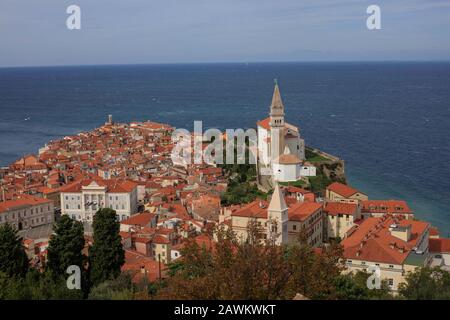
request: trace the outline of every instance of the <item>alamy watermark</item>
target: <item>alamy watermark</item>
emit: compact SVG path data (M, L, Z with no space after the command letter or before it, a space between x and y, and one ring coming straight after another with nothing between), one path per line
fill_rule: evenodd
M66 20L66 26L68 30L81 30L81 7L77 5L73 4L68 6L66 10L66 14L70 14L69 15ZM379 5L372 4L367 7L366 12L369 16L366 21L366 25L369 30L381 30L381 9Z

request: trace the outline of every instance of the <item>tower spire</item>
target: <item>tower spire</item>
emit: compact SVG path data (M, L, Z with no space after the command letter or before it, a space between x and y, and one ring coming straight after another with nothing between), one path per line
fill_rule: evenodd
M273 96L271 105L271 109L270 113L276 115L284 115L284 107L281 96L278 84L278 80L276 79L274 79L275 86Z
M279 211L283 211L287 209L287 206L282 192L278 183L276 183L275 186L268 209L268 210L277 212Z

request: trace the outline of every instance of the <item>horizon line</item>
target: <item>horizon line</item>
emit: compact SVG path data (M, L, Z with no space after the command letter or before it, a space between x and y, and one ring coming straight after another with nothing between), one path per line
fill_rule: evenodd
M52 64L36 65L24 65L0 66L0 69L11 69L34 68L53 68L76 67L98 67L131 66L148 66L193 65L207 65L230 64L242 64L246 65L253 64L288 64L292 63L313 64L321 63L325 64L334 63L408 63L450 63L450 59L409 59L404 60L400 59L384 59L382 60L303 60L281 61L277 60L257 61L226 61L200 62L179 62L133 63L123 63L75 64L58 64L50 65Z

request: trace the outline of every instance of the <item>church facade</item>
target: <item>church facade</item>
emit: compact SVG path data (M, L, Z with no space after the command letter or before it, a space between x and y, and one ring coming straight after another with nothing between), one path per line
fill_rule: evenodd
M300 134L299 128L286 122L284 108L278 84L276 82L270 109L269 117L261 121L257 122L258 146L258 154L257 169L259 181L266 177L272 186L277 182L288 182L300 180L302 176L316 176L315 167L305 163L305 143Z

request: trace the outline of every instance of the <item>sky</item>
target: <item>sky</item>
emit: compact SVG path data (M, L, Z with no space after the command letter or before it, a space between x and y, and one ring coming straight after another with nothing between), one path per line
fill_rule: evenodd
M443 60L450 60L450 0L183 0L0 0L0 67L24 66L166 63L291 61ZM366 26L367 6L377 4L381 9L381 30L368 30ZM69 30L66 26L68 5L78 5L81 9L81 30Z

